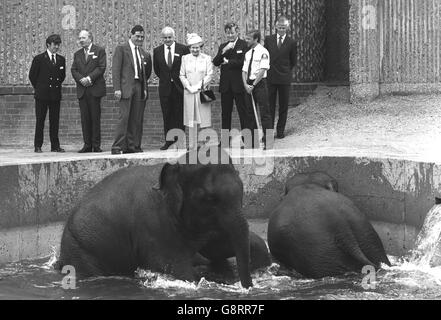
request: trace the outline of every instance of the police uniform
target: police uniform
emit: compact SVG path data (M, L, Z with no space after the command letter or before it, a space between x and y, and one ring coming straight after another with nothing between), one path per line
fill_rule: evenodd
M266 81L267 72L270 68L270 58L268 50L258 43L254 48L250 49L246 54L242 71L247 73L247 84L254 85L252 93L256 107L259 109L263 132L264 133L263 140L266 147L266 134L268 129L273 129L273 123L269 106L268 98L267 79ZM261 68L266 70L261 80L256 85L254 82ZM245 96L245 102L249 108L253 109L251 95L247 94ZM258 127L254 120L254 128ZM254 140L254 134L253 136L253 142Z
M60 55L51 53L48 50L34 57L29 74L30 81L34 89L34 93L36 113L36 126L34 144L34 148L41 148L43 141L43 131L47 110L49 109L49 128L51 147L51 151L63 151L60 147L60 143L58 138L61 91L62 83L65 79L66 74L66 70L65 58Z

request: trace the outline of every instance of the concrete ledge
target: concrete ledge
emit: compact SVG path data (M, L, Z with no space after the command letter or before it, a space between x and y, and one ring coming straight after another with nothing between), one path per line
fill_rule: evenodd
M434 203L434 198L441 194L441 164L405 160L358 157L338 157L300 156L290 152L279 152L277 157L264 156L253 159L249 157L237 158L241 163L236 165L244 185L244 212L248 219L267 219L282 197L285 181L296 173L320 170L327 172L338 180L340 192L352 199L355 203L375 224L389 253L400 255L411 249L417 233L423 223L425 216ZM28 257L32 258L47 253L62 225L77 201L95 184L109 174L123 167L138 165L148 165L159 176L163 163L182 154L183 153L156 153L155 157L145 154L113 156L102 156L38 163L28 163L0 166L0 203L0 262L11 261ZM16 243L28 242L33 249L29 249L30 254L12 249Z

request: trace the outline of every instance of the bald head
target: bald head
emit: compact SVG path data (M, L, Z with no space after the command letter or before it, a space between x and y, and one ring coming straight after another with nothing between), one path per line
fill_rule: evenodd
M91 32L87 30L81 30L79 33L78 37L78 41L80 45L84 48L88 47L91 43L92 43L93 39Z
M162 29L161 33L164 44L168 46L172 45L175 40L175 32L173 28L167 26Z

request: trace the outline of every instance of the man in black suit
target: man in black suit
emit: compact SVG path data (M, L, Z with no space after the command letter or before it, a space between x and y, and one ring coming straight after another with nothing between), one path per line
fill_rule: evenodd
M46 115L49 108L49 120L51 148L51 152L66 152L60 145L58 136L59 126L59 120L62 82L65 80L65 58L57 53L61 44L61 39L59 35L53 34L46 39L46 51L34 57L29 74L29 78L34 90L36 117L36 126L34 142L34 151L38 153L42 152L43 137L44 137L43 131Z
M289 20L284 16L280 16L276 23L276 28L277 32L275 35L267 36L264 43L265 48L269 51L271 58L271 64L268 73L268 88L270 108L273 122L275 121L276 96L279 95L279 116L277 126L277 133L276 138L283 139L286 133L284 133L287 117L290 86L292 78L292 68L296 65L297 57L297 45L295 41L286 34L289 27Z
M231 119L233 107L233 101L235 101L239 116L241 129L251 129L254 122L254 117L253 110L250 110L245 103L245 91L242 79L242 69L244 62L245 54L248 50L247 42L239 38L239 27L234 23L227 23L224 28L225 33L228 41L220 45L217 55L213 58L213 65L221 67L219 90L221 94L222 120L222 129L231 130Z
M130 38L126 44L117 46L113 54L112 75L115 98L119 101L118 104L120 111L119 123L117 127L114 141L111 152L112 154L131 153L143 152L141 145L143 130L144 111L148 95L147 83L152 71L152 60L149 53L145 52L142 47L145 37L144 28L139 25L135 25L132 29L129 36Z
M153 52L153 65L154 71L159 79L159 85L158 89L163 117L164 126L165 144L159 149L166 150L177 140L177 136L171 141L167 141L167 133L172 129L178 129L185 130L183 123L183 86L179 78L182 56L190 53L188 47L182 44L175 42L175 31L170 27L165 27L162 31L163 44L155 48Z
M92 152L102 152L100 147L101 143L100 121L101 115L101 110L100 105L101 99L106 93L106 84L103 76L106 68L106 54L105 49L94 44L92 34L87 30L82 30L79 34L79 43L82 48L75 52L73 63L71 69L72 74L77 84L77 96L79 100L84 146L79 152L81 153Z

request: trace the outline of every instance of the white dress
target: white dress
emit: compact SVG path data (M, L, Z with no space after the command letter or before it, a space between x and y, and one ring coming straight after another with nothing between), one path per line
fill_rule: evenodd
M213 78L213 66L211 56L201 53L197 56L195 56L190 53L182 57L180 73L180 79L184 88L184 110L183 108L184 117L183 122L185 126L193 127L195 123L200 125L201 128L207 127L211 127L211 103L206 103L202 104L200 100L200 96L199 92L193 94L186 89L190 87L197 88L201 88L202 82L203 81L205 87L210 84Z

